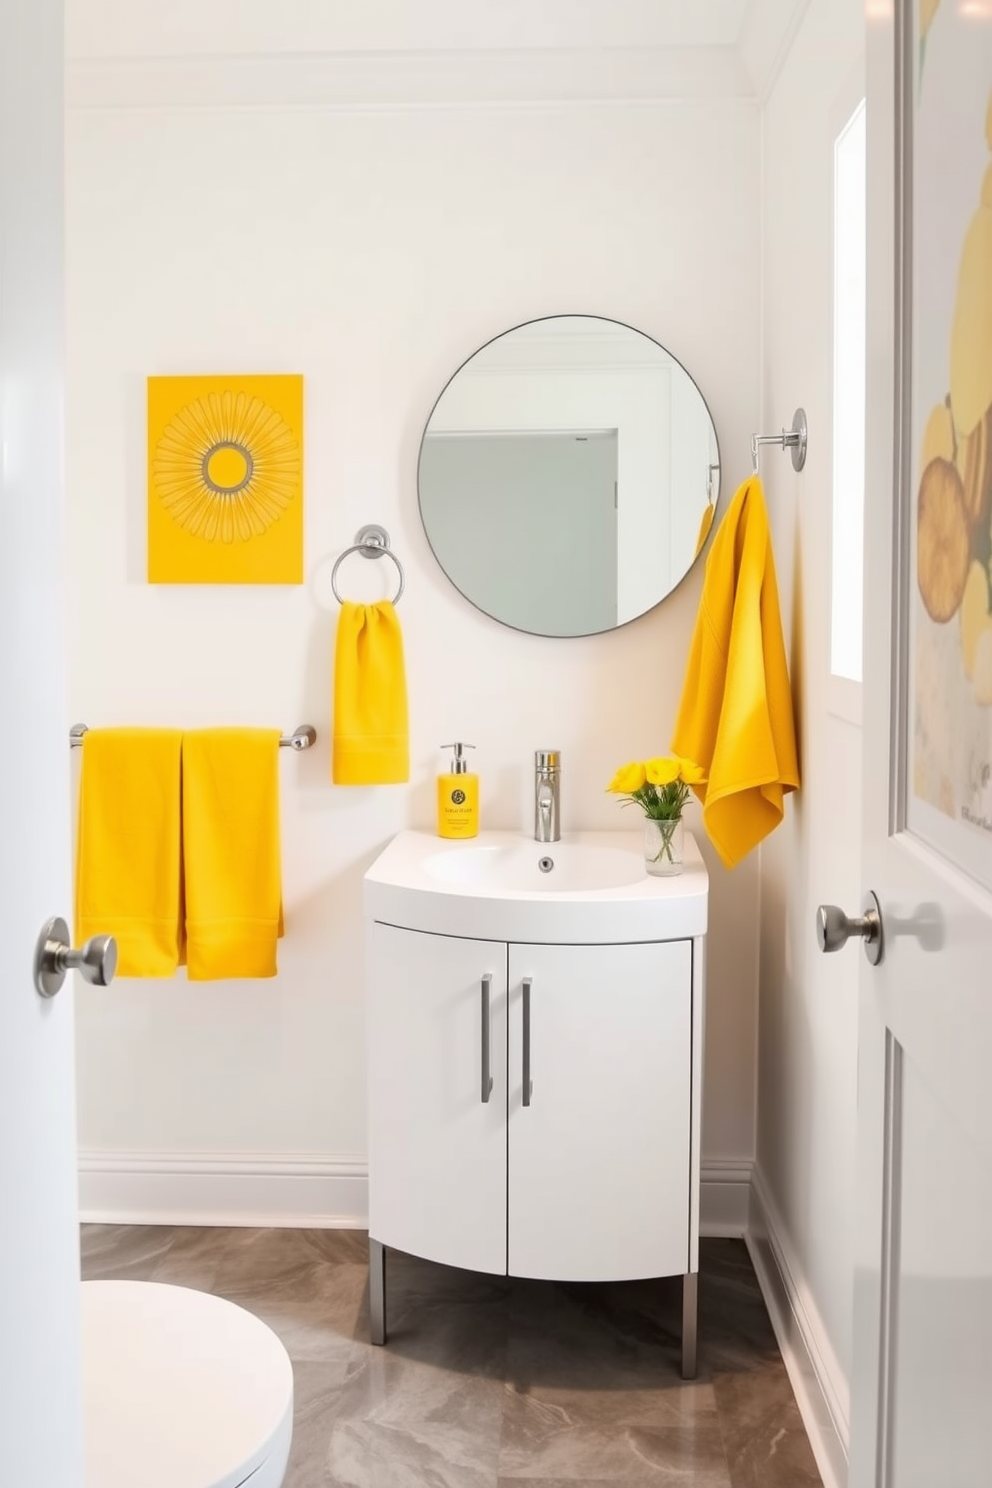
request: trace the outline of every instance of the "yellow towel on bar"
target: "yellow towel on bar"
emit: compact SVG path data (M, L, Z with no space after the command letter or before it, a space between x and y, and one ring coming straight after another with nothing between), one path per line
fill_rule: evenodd
M279 806L278 731L269 729L223 728L186 731L182 744L183 786L183 849L185 876L187 967L189 980L272 977L276 974L276 941L283 933Z
M784 795L800 786L792 702L767 511L760 481L755 477L741 485L718 529L706 563L704 583L672 744L673 752L702 764L705 782L693 789L703 802L703 824L724 863L731 868L779 824L784 814Z
M408 713L402 635L393 604L389 600L373 604L343 603L338 621L335 658L332 775L334 783L348 785L398 784L409 780Z
M89 729L83 736L79 800L75 895L75 944L98 934L112 934L117 940L120 976L161 977L172 976L183 957L180 815L180 731L148 728Z

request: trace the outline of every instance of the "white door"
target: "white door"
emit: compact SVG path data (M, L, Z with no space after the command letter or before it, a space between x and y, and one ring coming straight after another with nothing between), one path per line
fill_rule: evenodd
M367 1018L369 1113L369 1234L376 1241L425 1258L478 1271L506 1274L506 945L423 933L376 923L370 929Z
M862 960L859 1054L859 1215L852 1398L851 1488L977 1488L992 1482L992 795L988 787L992 710L977 699L973 627L992 630L992 617L963 616L961 588L988 570L988 498L973 484L964 443L976 398L992 403L989 321L989 221L987 113L992 84L992 21L987 8L944 2L921 6L927 38L920 38L918 0L898 0L895 6L869 8L868 421L863 885L881 901L884 957L875 969ZM896 233L895 144L908 145L914 135L913 192L898 195L901 221L915 196L912 234ZM976 222L979 275L962 268L964 239ZM914 268L907 276L900 240L913 243ZM961 491L979 504L963 527ZM921 478L932 459L935 486L921 494Z
M61 559L62 241L62 0L0 0L0 700L0 943L3 947L0 1020L0 1480L14 1488L79 1488L83 1480L78 1342L78 1241L75 1154L72 988L69 982L50 1003L38 998L32 980L33 945L44 921L57 913L71 921L67 720L64 709Z
M509 1019L508 1262L511 1275L566 1280L617 1280L686 1273L690 1268L690 1119L692 1086L691 947L690 941L616 946L509 946Z

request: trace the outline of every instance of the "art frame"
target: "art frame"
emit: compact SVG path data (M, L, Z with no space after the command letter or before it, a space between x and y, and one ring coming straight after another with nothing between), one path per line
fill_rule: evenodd
M148 581L154 584L300 584L303 580L303 378L296 374L234 375L224 376L149 376L147 425Z

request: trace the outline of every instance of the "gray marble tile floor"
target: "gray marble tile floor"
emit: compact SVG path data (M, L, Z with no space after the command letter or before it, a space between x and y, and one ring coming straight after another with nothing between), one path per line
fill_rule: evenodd
M699 1291L699 1378L689 1383L679 1378L680 1281L613 1284L557 1284L477 1275L389 1251L387 1267L388 1345L379 1349L368 1344L367 1239L354 1231L90 1226L82 1230L84 1277L145 1279L195 1287L230 1299L261 1317L281 1336L293 1362L295 1382L294 1440L285 1488L654 1488L813 1488L821 1483L745 1247L739 1240L703 1240Z

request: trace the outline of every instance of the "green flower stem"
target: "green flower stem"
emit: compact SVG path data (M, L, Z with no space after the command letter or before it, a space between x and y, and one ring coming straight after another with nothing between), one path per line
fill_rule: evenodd
M689 787L684 781L678 780L659 786L647 783L625 797L621 804L637 804L648 818L659 821L678 820L682 816L685 804L689 796Z
M665 819L657 819L661 841L661 846L658 852L650 861L658 863L664 856L670 862L674 863L674 857L672 849L672 838L681 817Z

